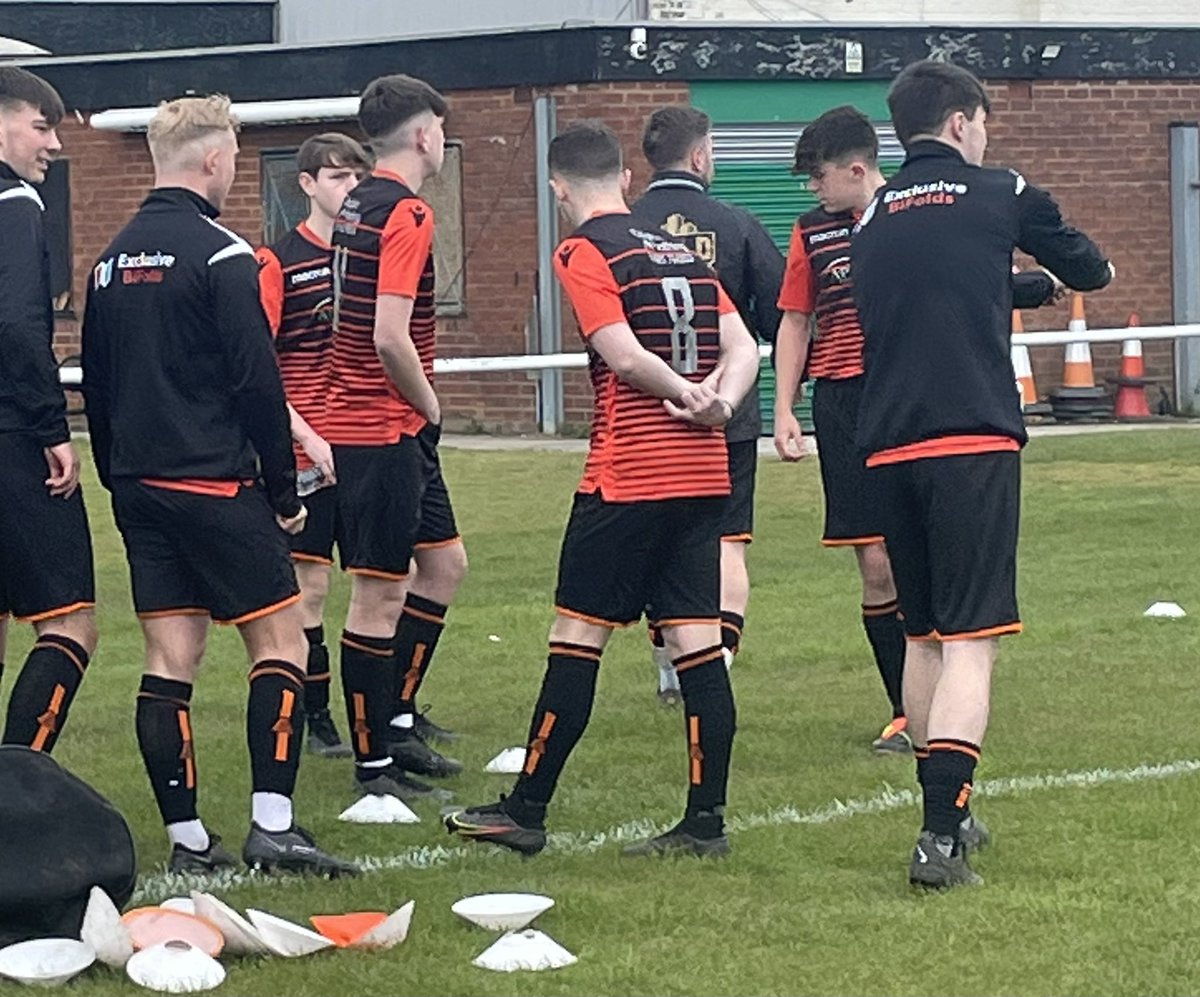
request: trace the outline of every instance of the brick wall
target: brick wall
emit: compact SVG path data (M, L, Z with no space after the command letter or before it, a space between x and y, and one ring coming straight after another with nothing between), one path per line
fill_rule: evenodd
M992 86L989 162L1019 167L1031 182L1046 186L1059 201L1067 218L1097 239L1118 265L1119 277L1113 288L1088 297L1088 321L1095 327L1123 325L1132 310L1148 325L1171 321L1170 212L1168 189L1167 123L1194 117L1200 102L1200 83L1151 84L1132 82L1098 84L1046 81ZM453 93L449 136L463 142L464 221L466 249L466 315L439 320L442 356L521 353L536 282L536 201L531 91L510 89ZM70 121L61 129L66 154L71 159L76 307L81 313L87 274L102 248L134 211L153 179L143 136L94 131ZM679 84L635 83L568 86L554 90L560 126L583 117L601 117L621 134L636 193L649 177L639 149L644 118L658 105L688 101L687 87ZM510 432L532 430L535 425L536 382L523 373L442 377L439 386L449 427ZM258 156L263 149L293 146L326 125L247 128L241 135L242 165L222 221L254 242L260 241L262 224ZM591 403L584 375L567 374L566 421L573 430L586 424ZM1061 380L1061 349L1034 350L1035 378L1043 395ZM1145 344L1148 371L1170 383L1173 349L1166 342ZM1025 314L1027 329L1066 327L1066 305ZM78 350L77 322L64 319L55 342L61 354ZM1097 374L1115 373L1120 346L1096 346ZM564 348L577 348L570 318L564 324Z
M1195 120L1200 102L1200 82L1110 82L1040 81L990 86L992 108L988 162L1018 167L1028 180L1052 191L1067 220L1093 237L1115 262L1119 276L1108 289L1086 297L1087 321L1094 328L1124 326L1132 311L1147 325L1172 322L1171 226L1169 187L1168 125L1177 120ZM1042 396L1061 382L1063 350L1057 347L1033 350L1035 381ZM1147 372L1171 389L1173 373L1173 345L1170 340L1144 343ZM1064 328L1069 317L1067 304L1024 314L1025 329ZM1115 374L1119 366L1120 344L1099 344L1092 348L1098 378Z

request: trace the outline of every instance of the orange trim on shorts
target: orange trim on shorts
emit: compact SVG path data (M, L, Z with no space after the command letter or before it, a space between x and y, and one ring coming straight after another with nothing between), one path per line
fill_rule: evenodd
M28 616L18 616L14 614L14 619L23 623L37 623L50 619L68 615L83 609L94 608L95 602L77 602L68 605Z
M392 581L405 581L408 577L408 572L398 574L370 568L351 567L346 569L346 572L353 575L358 575Z
M636 624L637 620L622 622L616 622L587 615L556 605L555 610L558 614L587 623L611 629L625 628Z
M724 543L739 543L750 544L753 540L753 535L748 532L735 534L723 535L719 539Z
M33 649L54 649L67 656L77 668L81 676L85 673L86 667L74 652L56 642L43 642L39 640L34 644Z
M295 561L299 561L307 563L313 563L329 567L333 565L332 559L300 552L291 552L290 557Z
M1009 634L1017 634L1023 632L1023 625L1020 621L1012 623L973 631L950 634L938 634L938 638L942 641L954 641L972 639L981 639Z
M881 535L870 536L851 538L840 538L828 539L822 538L820 542L822 546L831 548L840 547L847 547L870 546L879 543L885 542L885 537Z
M879 451L867 457L865 466L869 468L921 459L1000 452L1012 452L1021 450L1018 442L1011 437L991 434L978 435L948 435Z
M217 479L195 479L189 478L171 479L143 478L138 481L144 485L161 489L227 499L236 497L243 482L237 480Z
M270 605L235 618L227 620L213 620L219 625L239 625L265 617L299 602L301 598L301 594L297 593L280 601Z
M461 535L455 535L454 537L446 540L415 543L413 545L413 550L427 550L447 547L457 543L462 544Z
M198 607L184 607L184 608L142 612L135 613L138 619L143 620L162 618L170 616L210 616L209 610Z

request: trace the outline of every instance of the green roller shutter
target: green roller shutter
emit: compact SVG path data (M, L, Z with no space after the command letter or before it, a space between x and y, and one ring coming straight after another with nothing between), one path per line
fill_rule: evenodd
M760 219L782 251L786 253L793 225L799 215L817 206L817 201L807 189L807 178L790 174L795 142L805 123L831 107L850 103L876 118L886 117L886 84L865 81L848 83L758 83L694 84L691 93L693 103L713 116L714 145L717 168L711 191L714 196L746 208ZM889 123L877 125L880 142L880 163L885 176L890 176L899 166L904 154ZM764 435L772 434L776 378L768 360L763 360L760 391ZM811 408L807 393L794 410L806 431L811 431Z

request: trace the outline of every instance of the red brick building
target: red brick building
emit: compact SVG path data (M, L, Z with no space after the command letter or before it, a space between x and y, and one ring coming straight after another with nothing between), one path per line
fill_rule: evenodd
M1120 326L1135 310L1146 325L1172 322L1171 204L1169 194L1168 125L1197 117L1200 106L1200 30L1145 32L1062 29L811 29L650 26L644 55L631 45L629 28L584 28L300 49L275 46L159 54L128 59L98 56L26 64L55 83L82 120L67 119L60 134L69 160L71 308L60 317L58 350L75 352L86 278L100 250L136 208L153 179L143 134L101 130L84 123L92 113L117 107L144 107L187 92L222 91L241 101L351 96L377 73L403 71L422 76L451 96L448 136L461 146L460 236L451 212L457 243L451 256L462 273L458 303L439 319L442 356L528 353L526 332L538 275L534 101L540 94L554 97L559 126L581 117L603 117L622 135L637 191L648 177L639 151L641 126L650 110L667 102L694 102L735 136L753 125L789 134L829 105L851 101L884 122L882 97L895 71L916 58L949 54L987 80L993 101L988 162L1014 166L1056 195L1068 219L1098 239L1118 266L1118 281L1088 301L1089 325ZM505 431L536 429L536 382L520 373L443 377L439 383L449 427ZM264 228L266 159L321 129L355 130L351 121L246 126L238 178L223 221L256 243ZM589 399L582 377L570 375L565 390L565 419L576 426L586 421ZM1174 375L1172 344L1146 343L1148 373L1169 384ZM1035 351L1035 375L1042 394L1058 383L1061 349ZM1066 327L1066 307L1025 314L1027 329ZM724 167L750 184L776 167L739 158ZM847 41L863 44L863 73L845 72ZM1097 347L1098 374L1114 373L1118 346ZM801 188L780 162L770 181L798 198ZM564 349L578 348L569 318L563 332ZM1049 63L1041 57L1052 44L1062 51ZM784 219L794 210L779 201L772 205Z

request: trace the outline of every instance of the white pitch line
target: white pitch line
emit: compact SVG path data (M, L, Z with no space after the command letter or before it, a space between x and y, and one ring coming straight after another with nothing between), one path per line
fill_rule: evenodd
M984 780L975 785L975 795L992 798L1024 795L1052 789L1091 788L1114 784L1126 784L1167 779L1200 772L1200 759L1190 759L1115 770L1108 768ZM834 801L815 809L801 810L791 803L761 813L732 816L727 825L730 834L765 827L830 824L863 815L877 815L914 806L920 801L915 791L888 787L867 798ZM361 857L355 860L366 875L389 870L424 870L442 866L453 860L465 858L490 859L505 854L500 849L482 848L476 844L460 844L451 846L426 845L409 848L391 855ZM146 904L193 889L224 890L263 881L263 877L244 871L231 871L208 877L200 877L160 873L142 878L132 900L133 904ZM559 854L586 855L607 846L639 839L660 830L661 826L642 820L626 822L597 832L559 832L549 835L549 847ZM312 882L302 877L270 877L271 887L302 886Z

